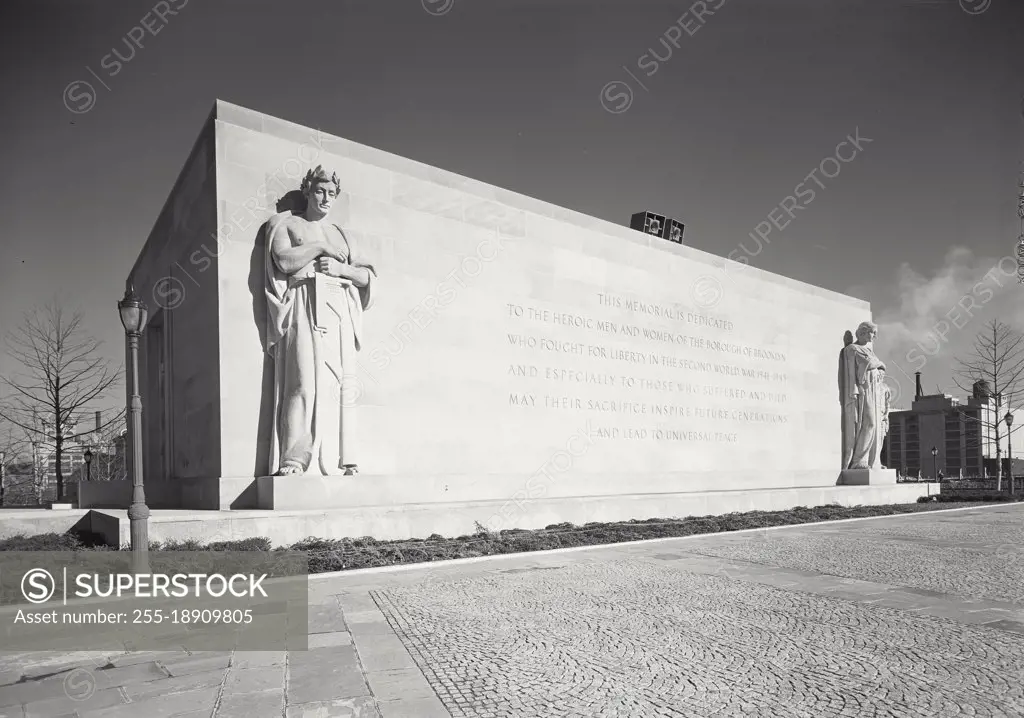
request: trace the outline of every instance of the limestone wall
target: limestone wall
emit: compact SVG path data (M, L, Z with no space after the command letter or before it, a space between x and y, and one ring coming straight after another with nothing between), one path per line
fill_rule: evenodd
M643 476L660 475L657 491L672 492L834 484L840 463L837 365L842 333L871 316L867 303L735 263L723 270L721 258L675 244L615 225L364 146L219 102L216 123L219 260L216 274L219 324L221 476L252 476L265 472L269 369L262 350L262 253L259 229L286 190L295 189L307 168L322 162L338 172L343 184L334 217L378 263L380 279L373 308L367 313L360 382L360 467L369 474L452 475L461 499L473 496L473 485L495 474L534 476L533 492L556 479L584 496L595 483L612 481L631 494L631 479L650 490Z
M145 475L148 482L173 477L207 477L220 475L219 413L220 373L217 256L209 248L216 248L215 141L212 118L200 135L132 271L136 292L149 306L150 321L143 338L140 360L140 381L143 398ZM161 383L159 365L162 356L165 369Z

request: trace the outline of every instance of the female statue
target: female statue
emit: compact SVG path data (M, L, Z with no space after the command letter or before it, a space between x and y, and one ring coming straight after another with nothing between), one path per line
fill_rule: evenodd
M842 469L875 469L884 468L880 463L880 453L888 429L889 392L885 382L885 364L874 354L873 341L877 334L877 325L871 322L862 322L856 330L856 342L848 343L840 355L839 385L842 419Z

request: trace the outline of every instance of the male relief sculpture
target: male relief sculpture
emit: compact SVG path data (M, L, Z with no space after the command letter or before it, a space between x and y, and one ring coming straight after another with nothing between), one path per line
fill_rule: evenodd
M307 205L303 212L286 211L272 216L267 225L266 290L268 305L267 350L274 359L274 418L271 438L270 473L280 475L314 473L322 475L356 474L357 468L354 439L356 353L360 348L363 312L371 307L371 290L377 276L373 266L361 260L350 238L327 217L341 189L337 175L319 167L307 173L300 188Z

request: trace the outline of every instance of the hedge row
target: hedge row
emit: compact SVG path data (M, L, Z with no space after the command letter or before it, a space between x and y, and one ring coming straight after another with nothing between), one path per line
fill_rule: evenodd
M474 534L448 538L435 534L423 539L393 540L380 541L370 537L335 539L308 538L287 547L273 548L270 540L262 537L204 544L196 541L151 542L150 551L225 551L268 552L286 550L307 552L310 574L391 565L429 562L470 557L546 550L568 547L594 545L799 524L829 520L910 513L979 504L975 502L952 502L949 497L925 497L917 504L848 507L829 505L811 508L799 507L783 511L758 511L676 519L654 519L609 523L589 523L582 526L564 523L533 530L516 529L490 532L478 524ZM107 551L118 550L102 545L97 536L66 534L43 534L0 539L0 551Z

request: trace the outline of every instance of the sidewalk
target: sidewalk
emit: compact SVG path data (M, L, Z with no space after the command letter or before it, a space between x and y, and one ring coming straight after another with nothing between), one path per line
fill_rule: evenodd
M172 716L214 718L588 718L592 716L799 716L944 715L1003 716L1024 714L1024 689L1013 677L1024 673L1024 508L1017 505L644 542L386 571L367 571L310 579L309 651L246 653L25 654L0 656L0 718L168 718Z
M193 718L341 718L431 718L449 715L365 591L362 595L320 595L309 607L309 651L219 652L143 652L120 654L25 654L0 656L0 718L44 718L72 716L79 718L163 718L173 716Z

